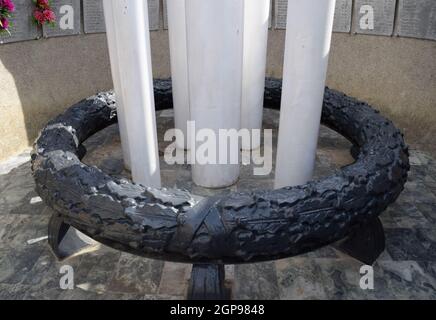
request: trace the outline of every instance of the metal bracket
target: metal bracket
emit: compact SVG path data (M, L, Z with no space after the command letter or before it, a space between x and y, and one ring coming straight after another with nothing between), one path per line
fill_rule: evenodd
M375 218L357 228L350 236L335 245L337 249L367 265L373 265L385 249L385 235L382 223L379 218Z
M54 254L60 261L96 250L100 247L100 244L64 222L64 219L54 212L49 222L48 231L48 242Z
M224 286L225 278L225 269L224 265L208 264L195 264L192 271L191 276L188 295L188 300L227 300L231 297L226 291L225 284Z

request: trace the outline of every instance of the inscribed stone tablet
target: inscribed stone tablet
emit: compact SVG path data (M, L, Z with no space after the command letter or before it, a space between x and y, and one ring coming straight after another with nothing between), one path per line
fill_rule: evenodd
M288 0L276 0L275 3L275 28L278 29L286 29L287 19L287 14Z
M14 0L15 8L16 8L12 18L10 21L13 25L9 29L11 36L6 32L0 34L0 43L8 43L36 39L41 37L41 31L33 21L32 14L33 16L34 5L32 1L26 0Z
M397 34L400 36L436 40L436 0L399 0L398 25Z
M352 9L352 0L336 0L335 16L333 30L334 32L338 32L347 33L351 32Z
M81 26L81 10L80 0L52 0L52 6L53 10L56 16L56 24L53 28L47 25L43 26L43 31L44 37L52 37L74 35L80 34Z
M167 0L163 0L163 27L166 31L168 28L168 19L167 4Z
M148 0L149 20L149 26L150 30L159 30L160 26L160 1L158 0Z
M354 32L361 34L380 35L391 36L393 33L396 5L396 0L355 0L354 21Z
M83 0L84 30L85 33L102 33L106 32L104 16L103 4L103 0Z

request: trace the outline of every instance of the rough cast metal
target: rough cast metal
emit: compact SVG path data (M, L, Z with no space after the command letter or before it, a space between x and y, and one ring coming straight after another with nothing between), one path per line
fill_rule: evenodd
M117 121L114 96L111 92L99 94L76 104L48 124L36 142L32 158L32 168L38 193L46 203L55 210L63 221L98 241L114 248L142 256L179 262L229 264L271 260L293 256L317 249L343 239L377 218L402 193L409 168L408 151L401 133L395 126L367 104L328 88L325 94L322 122L347 138L355 145L356 162L326 178L303 186L208 198L196 203L189 193L181 190L154 189L110 177L97 168L88 166L79 161L84 154L82 143L93 134ZM158 109L170 108L172 104L171 91L171 81L155 82L156 105ZM265 100L265 107L280 108L281 82L277 80L267 80Z

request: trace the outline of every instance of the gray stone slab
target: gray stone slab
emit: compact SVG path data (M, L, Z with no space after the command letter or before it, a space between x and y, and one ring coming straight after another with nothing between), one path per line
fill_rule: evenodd
M288 0L276 0L275 2L275 6L274 10L275 14L275 28L278 29L286 29L287 19L287 14Z
M352 9L352 0L337 0L335 14L335 18L333 32L339 32L348 33L351 31ZM275 12L275 29L286 29L287 19L287 8L288 0L276 0L274 12Z
M83 0L83 8L84 28L84 32L88 34L97 33L102 33L106 32L104 16L103 4L103 0Z
M235 282L233 290L233 299L238 300L275 300L279 299L279 292L277 274L275 264L274 262L270 262L266 263L239 265L235 266Z
M400 36L436 40L436 1L432 0L399 0L398 9L398 26L396 34Z
M44 37L54 37L75 35L80 34L81 30L81 4L80 0L54 0L52 3L52 7L54 12L56 16L56 25L53 27L46 25L43 26L43 33Z
M354 32L359 34L380 35L389 36L393 35L396 6L396 0L356 0L354 7L354 19L353 23L354 27Z
M123 252L116 266L113 266L115 271L114 275L109 283L108 290L114 292L132 294L137 294L141 293L150 294L157 294L161 278L164 262L134 256Z
M11 20L12 25L9 29L10 35L6 32L0 33L0 44L16 42L36 39L42 37L41 31L33 21L32 15L34 9L34 5L32 1L26 0L15 0L14 2L16 9Z
M375 287L374 293L378 299L387 299L391 298L397 300L432 300L436 299L436 283L434 274L435 264L430 262L402 261L378 261L375 266L374 273L375 277L374 281Z
M167 0L163 0L163 27L166 31L168 28L168 19L167 4Z
M105 33L106 31L104 17L104 12L103 7L102 0L83 0L84 32L88 34L97 33ZM148 0L149 16L149 27L151 31L155 30L159 30L160 26L160 4L159 0Z
M353 4L352 0L336 0L335 16L333 30L335 32L347 33L351 32L352 9Z
M433 234L436 234L436 229L421 229L399 228L385 228L386 236L386 249L394 261L429 261L436 262L436 240Z
M152 31L159 30L160 26L160 1L158 0L148 0L149 20L149 25L150 31Z

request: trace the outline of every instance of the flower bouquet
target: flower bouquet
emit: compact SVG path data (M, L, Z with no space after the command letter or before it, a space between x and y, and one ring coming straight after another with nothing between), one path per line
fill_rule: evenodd
M40 26L42 26L46 24L52 26L56 25L55 20L56 22L56 16L52 9L50 0L32 0L35 4L36 8L34 12L33 13L34 22Z
M12 15L12 12L16 11L15 10L15 6L12 0L0 0L0 33L5 32L9 33L10 35L9 29L12 24L11 25L10 19Z

